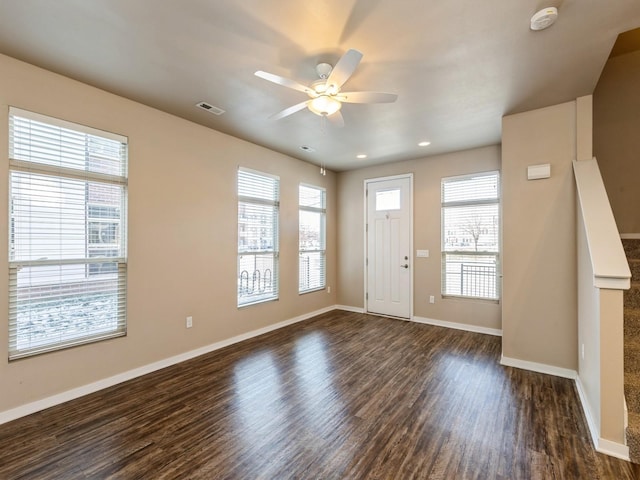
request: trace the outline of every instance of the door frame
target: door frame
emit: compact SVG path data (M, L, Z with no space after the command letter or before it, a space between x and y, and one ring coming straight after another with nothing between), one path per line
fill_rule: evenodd
M368 220L368 187L370 183L392 180L409 179L410 187L409 218L410 218L409 225L410 269L410 290L409 294L410 310L410 316L407 320L413 321L414 315L414 271L415 259L413 241L413 229L414 219L413 215L414 193L414 178L413 173L405 173L396 175L381 177L370 178L364 180L363 196L364 198L364 221L363 228L364 236L363 247L364 285L363 298L364 312L373 315L380 315L368 311L368 300L367 296L368 290L368 267L367 263L368 253L368 233L367 228Z

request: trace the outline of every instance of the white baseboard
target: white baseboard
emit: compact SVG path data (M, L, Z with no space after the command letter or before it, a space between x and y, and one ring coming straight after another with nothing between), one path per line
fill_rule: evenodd
M575 380L575 381L578 394L581 405L587 421L587 425L591 436L592 442L595 448L597 448L599 441L599 428L595 421L593 417L593 412L580 378L577 374Z
M502 355L500 363L501 365L518 368L531 371L575 380L577 377L577 373L575 370L567 369L550 365L533 362L507 357Z
M83 396L173 365L228 346L308 319L313 317L340 308L335 306L331 306L242 334L193 350L149 364L79 387L7 410L0 412L0 425L16 419Z
M623 460L630 461L629 454L629 450L628 446L617 443L603 438L599 438L595 449L599 452Z
M337 305L336 304L335 309L357 313L365 313L365 309L361 307L355 307L343 305Z
M454 329L467 331L476 333L480 333L495 336L502 336L502 330L485 327L453 322L432 319L424 317L414 316L411 321L419 323L437 326Z
M620 236L621 239L640 239L640 233L621 233Z
M579 376L576 376L575 382L579 397L587 422L593 444L596 451L610 456L624 460L629 461L629 450L628 446L615 442L600 437L599 427L596 423L593 417L592 409Z

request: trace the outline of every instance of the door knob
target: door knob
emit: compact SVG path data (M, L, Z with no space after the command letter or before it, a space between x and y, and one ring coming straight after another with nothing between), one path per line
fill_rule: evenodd
M403 264L405 265L401 265L401 269L402 268L408 269L409 267L409 265L407 264Z

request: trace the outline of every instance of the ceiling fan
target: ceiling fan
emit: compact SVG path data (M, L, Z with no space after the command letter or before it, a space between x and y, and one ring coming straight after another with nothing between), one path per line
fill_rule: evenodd
M342 92L341 88L352 75L363 57L362 53L351 48L341 57L334 67L326 63L317 64L316 71L320 78L309 87L292 80L276 75L262 71L256 71L255 75L273 83L306 93L310 99L287 108L269 117L275 121L307 108L312 112L327 119L333 124L340 127L344 126L344 120L340 110L343 103L387 103L396 102L397 94L374 92Z

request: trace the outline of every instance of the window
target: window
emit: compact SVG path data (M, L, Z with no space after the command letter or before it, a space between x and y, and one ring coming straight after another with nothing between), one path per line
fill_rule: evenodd
M391 190L384 190L376 192L376 211L383 211L398 210L401 208L401 204L400 189L393 189Z
M126 244L127 180L127 138L11 107L9 115L9 190L10 194L9 259L9 358L13 359L123 335L126 331L126 291L127 263Z
M498 300L499 296L499 274L500 202L499 172L488 172L473 175L444 178L442 184L442 294L447 295Z
M300 185L299 190L299 294L325 288L326 268L326 194L324 189L310 186Z
M238 306L243 306L278 299L278 255L279 178L262 173L242 168L238 170L238 276L237 280L238 292L237 296Z

